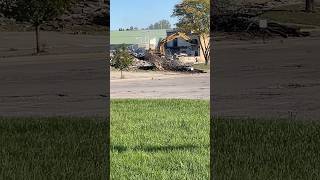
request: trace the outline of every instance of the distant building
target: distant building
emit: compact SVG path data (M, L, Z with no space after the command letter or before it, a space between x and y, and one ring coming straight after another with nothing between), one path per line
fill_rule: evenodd
M120 31L110 31L110 41L111 49L113 49L117 46L122 44L135 45L141 48L150 49L156 49L160 40L165 38L167 34L165 29L160 29L162 30L140 30Z

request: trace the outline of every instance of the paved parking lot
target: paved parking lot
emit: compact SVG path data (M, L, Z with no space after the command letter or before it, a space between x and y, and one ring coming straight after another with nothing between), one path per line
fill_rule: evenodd
M125 72L126 76L128 76L128 79L122 79L122 80L115 78L120 76L119 73L113 72L111 74L111 79L110 90L111 98L149 98L153 99L162 98L187 99L209 99L210 95L210 73L199 74L179 73L152 72Z

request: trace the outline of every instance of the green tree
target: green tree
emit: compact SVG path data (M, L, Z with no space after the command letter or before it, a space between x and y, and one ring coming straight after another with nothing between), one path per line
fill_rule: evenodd
M154 29L161 29L159 21L158 23L157 21L154 25Z
M38 54L40 51L39 40L39 36L40 26L45 22L51 20L56 17L62 14L69 5L71 4L72 0L16 0L14 5L11 7L11 11L8 16L10 16L18 21L27 22L31 23L34 27L35 28L36 42L36 53Z
M154 29L154 25L152 24L150 25L149 25L148 29L150 30Z
M170 29L171 27L171 25L169 21L167 20L161 20L153 24L149 25L148 29Z
M159 20L160 28L161 29L170 29L171 27L171 25L169 21L167 20L161 20L160 22Z
M133 56L129 53L126 45L124 44L123 44L118 48L117 48L113 58L112 59L111 63L115 68L120 70L121 74L121 77L119 78L123 79L124 78L123 74L123 70L126 70L131 64L132 66L133 60Z
M200 38L200 46L205 58L205 63L208 64L210 57L210 39L209 41L210 33L210 0L183 0L182 3L175 5L174 10L172 16L178 17L178 23L176 24L179 30L188 33L192 32L198 34Z

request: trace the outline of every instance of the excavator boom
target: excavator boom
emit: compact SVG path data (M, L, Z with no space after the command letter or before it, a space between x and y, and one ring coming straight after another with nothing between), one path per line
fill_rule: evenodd
M177 32L173 34L168 36L164 39L160 41L159 46L159 51L160 55L165 55L165 45L166 43L171 41L177 38L181 38L187 41L189 41L192 39L184 33L178 32Z

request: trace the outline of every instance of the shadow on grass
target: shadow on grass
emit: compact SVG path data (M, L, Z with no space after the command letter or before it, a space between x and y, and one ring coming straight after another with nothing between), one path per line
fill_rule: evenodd
M112 152L113 151L116 151L120 153L122 153L128 151L136 151L153 152L157 152L161 151L165 152L174 151L191 151L200 148L200 147L193 145L179 145L173 146L174 145L163 146L138 146L131 148L129 148L125 146L119 145L115 145L111 147Z
M211 158L213 172L218 179L320 179L320 171L318 167L320 166L320 121L314 120L301 120L290 114L291 117L286 119L276 118L263 119L245 118L232 118L216 117L212 118L211 152L213 155Z

